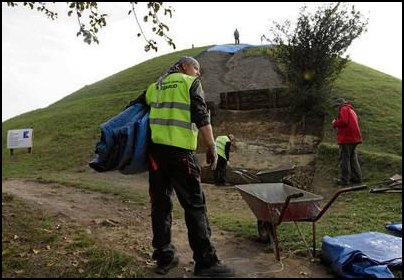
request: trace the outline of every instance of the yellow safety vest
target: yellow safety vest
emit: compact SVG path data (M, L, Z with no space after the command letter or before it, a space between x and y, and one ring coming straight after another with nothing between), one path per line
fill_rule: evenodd
M227 158L225 152L225 147L228 142L230 142L230 138L227 136L218 136L216 139L215 143L217 152L217 154L223 158L223 159L227 160Z
M189 91L195 77L180 73L174 73L167 76L163 81L160 90L156 89L158 84L154 83L149 86L146 93L146 102L150 107L150 112L149 119L151 131L151 138L153 143L173 146L195 151L197 147L197 142L198 130L195 124L191 122L191 115L190 106L191 100Z

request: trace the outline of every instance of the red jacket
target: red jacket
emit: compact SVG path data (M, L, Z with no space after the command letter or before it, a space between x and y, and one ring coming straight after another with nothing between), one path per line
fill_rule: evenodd
M348 102L340 106L339 111L338 119L334 120L332 124L334 128L338 128L337 135L337 140L338 144L358 143L362 143L362 139L361 132L359 125L358 117L357 116L351 105Z

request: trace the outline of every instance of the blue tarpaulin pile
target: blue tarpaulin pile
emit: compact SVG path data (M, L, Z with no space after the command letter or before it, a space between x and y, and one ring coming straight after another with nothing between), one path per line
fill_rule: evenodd
M395 234L401 236L402 236L402 223L391 223L387 225L386 224L386 229L390 230L391 231Z
M141 103L135 103L127 108L123 111L101 125L101 140L97 142L95 152L95 158L89 164L90 167L99 172L103 172L117 170L124 174L133 174L147 171L148 165L148 142L150 137L149 122L149 108Z
M394 278L394 276L388 267L402 267L402 238L378 232L366 232L358 234L334 237L324 236L322 246L322 254L325 261L331 264L332 268L339 276L349 278Z

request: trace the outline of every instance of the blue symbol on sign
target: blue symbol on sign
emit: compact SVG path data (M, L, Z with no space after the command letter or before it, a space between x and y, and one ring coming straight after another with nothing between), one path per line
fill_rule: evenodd
M29 138L29 131L23 131L23 138Z

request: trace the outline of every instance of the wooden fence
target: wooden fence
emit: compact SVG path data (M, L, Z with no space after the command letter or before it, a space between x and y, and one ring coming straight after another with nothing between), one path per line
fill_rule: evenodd
M249 110L256 109L273 108L277 108L288 107L290 104L290 97L286 92L285 88L272 88L270 89L261 89L238 91L230 92L226 92L220 93L220 102L219 106L221 109L238 110Z

